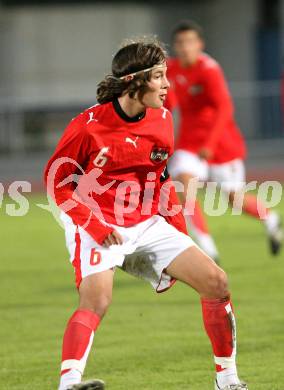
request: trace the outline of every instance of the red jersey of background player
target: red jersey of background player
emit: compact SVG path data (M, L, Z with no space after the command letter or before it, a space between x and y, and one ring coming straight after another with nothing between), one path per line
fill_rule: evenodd
M209 161L212 163L224 163L237 158L244 159L246 153L244 141L233 115L233 104L222 70L217 62L212 58L206 54L201 54L195 64L191 66L182 67L178 59L173 58L168 61L168 68L167 75L171 83L171 87L168 94L166 106L171 110L177 107L180 112L179 134L176 143L176 149L182 149L190 151L197 154L201 148L207 148L213 151L213 158Z
M49 193L53 195L57 204L70 216L75 224L82 226L100 244L113 229L106 224L132 226L159 213L159 204L161 184L168 157L173 153L173 126L171 113L166 108L156 109L147 108L145 114L138 118L130 118L122 111L118 101L94 106L74 118L65 131L53 155L49 161L45 170L45 179L47 183ZM177 228L186 232L182 214L172 217L164 217ZM174 190L170 190L172 203L178 203ZM76 188L76 198L73 197Z

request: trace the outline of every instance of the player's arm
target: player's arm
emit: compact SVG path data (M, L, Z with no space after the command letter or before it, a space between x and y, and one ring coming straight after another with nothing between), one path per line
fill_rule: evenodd
M225 129L228 122L233 114L233 106L231 98L225 78L223 73L220 67L217 65L206 70L204 76L204 81L205 93L209 99L210 103L215 107L215 120L212 128L209 134L209 136L200 153L202 158L202 152L208 150L213 156L215 151L216 146Z
M120 243L120 238L114 234L114 229L101 223L88 206L81 202L79 197L75 195L76 184L74 182L75 175L82 175L84 167L84 163L90 151L92 141L88 133L84 128L84 124L78 116L68 125L53 155L48 162L44 174L44 178L48 192L53 198L56 203L66 214L70 216L75 224L80 226L92 236L96 242L108 246L115 243Z
M160 213L166 220L170 224L183 233L188 234L185 219L183 215L182 208L180 202L176 193L175 187L168 172L167 167L166 167L162 174L160 180L161 189L160 196L160 208L159 206ZM178 207L179 211L172 216L169 210L173 210Z

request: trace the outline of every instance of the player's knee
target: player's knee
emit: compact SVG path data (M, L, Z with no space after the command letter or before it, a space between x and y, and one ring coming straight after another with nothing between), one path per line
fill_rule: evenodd
M112 296L108 294L104 293L100 293L95 296L91 297L81 297L80 302L80 308L83 308L91 310L102 318L106 313L110 305L112 300Z
M182 183L184 187L184 190L178 192L178 195L182 203L188 200L192 200L193 199L188 199L188 187L190 183L191 180L198 180L198 178L193 175L185 174L180 174L174 179Z
M106 313L111 303L112 299L112 297L107 295L102 295L99 300L98 300L94 306L94 311L101 317L103 317Z
M223 270L219 269L217 269L209 275L208 285L208 289L209 289L208 293L216 298L222 298L228 295L229 291L228 290L228 279L226 274Z
M228 198L231 205L239 206L238 205L238 204L241 200L242 203L242 197L240 197L238 193L234 192L229 192L228 194Z

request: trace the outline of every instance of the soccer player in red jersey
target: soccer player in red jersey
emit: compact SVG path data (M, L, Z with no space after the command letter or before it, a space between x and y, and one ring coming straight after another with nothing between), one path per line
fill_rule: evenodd
M122 267L125 271L148 280L157 292L166 291L177 279L195 289L200 296L205 329L211 342L216 366L216 378L215 389L248 389L239 380L236 367L236 333L234 313L229 293L226 274L202 251L198 248L187 234L185 223L173 185L166 169L168 158L173 154L173 126L171 113L163 105L169 85L166 75L166 54L160 43L143 39L126 44L115 55L112 62L112 74L106 77L98 86L97 97L99 104L88 109L73 119L67 127L53 155L46 166L45 175L48 192L54 199L61 210L61 217L65 227L67 245L76 275L76 281L79 294L79 305L68 322L63 339L60 390L75 389L104 389L104 383L100 380L82 381L82 377L95 332L100 324L111 302L115 266Z
M182 202L186 204L186 194L190 180L197 177L202 180L210 179L218 183L228 195L230 203L236 205L240 198L240 190L244 187L245 177L244 159L246 155L246 150L244 140L234 118L234 112L232 100L220 65L211 57L203 52L204 48L203 32L200 26L191 21L184 21L177 25L173 32L173 46L177 57L168 60L168 77L171 83L166 105L171 110L177 107L180 114L179 133L175 147L176 151L171 162L170 171L173 178L183 183L185 191L181 194ZM263 220L266 227L272 253L278 254L283 236L279 215L272 211L267 210L253 194L245 193L242 206L244 212L259 220ZM191 210L190 224L200 247L214 259L218 259L218 251L210 234L202 211L197 201L192 199L187 203Z

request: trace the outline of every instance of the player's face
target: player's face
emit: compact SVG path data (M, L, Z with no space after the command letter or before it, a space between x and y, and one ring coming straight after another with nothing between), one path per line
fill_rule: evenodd
M154 69L151 73L151 78L148 83L149 89L144 95L142 99L142 103L147 107L158 108L162 107L166 98L167 91L170 85L166 75L167 68L166 65L160 68Z
M196 31L190 30L178 33L177 34L174 40L174 50L177 56L183 64L191 64L195 62L200 54L204 48L204 43L202 39L201 39Z

